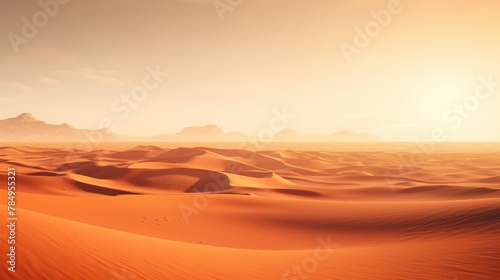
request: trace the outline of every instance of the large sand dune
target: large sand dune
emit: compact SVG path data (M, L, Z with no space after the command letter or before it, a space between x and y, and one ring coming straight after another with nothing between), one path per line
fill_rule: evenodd
M0 147L0 181L7 182L7 167L17 167L18 236L16 273L0 270L0 279L339 279L485 279L500 279L500 150L498 146L484 150L462 146L444 147L409 166L402 160L414 154L414 149L386 150L379 143L368 149L279 149L252 151L229 148L130 146L101 147L92 151L64 149L49 145ZM0 238L2 254L7 253L6 234L4 230ZM0 217L5 220L7 211L0 211ZM8 197L4 188L0 194Z

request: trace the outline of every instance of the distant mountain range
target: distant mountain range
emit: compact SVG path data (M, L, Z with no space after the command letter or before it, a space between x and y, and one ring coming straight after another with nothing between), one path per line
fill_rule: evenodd
M220 128L213 124L201 127L188 127L183 129L178 133L161 135L150 137L136 137L120 135L112 132L106 129L92 130L75 128L65 123L60 125L46 123L37 119L32 115L28 113L24 113L16 117L0 120L0 141L5 142L76 142L88 139L99 142L237 142L249 140L249 136L239 132L233 132L225 133ZM381 138L365 133L358 133L347 130L340 131L329 135L309 135L290 129L284 129L273 136L272 141L279 142L378 142L383 140Z

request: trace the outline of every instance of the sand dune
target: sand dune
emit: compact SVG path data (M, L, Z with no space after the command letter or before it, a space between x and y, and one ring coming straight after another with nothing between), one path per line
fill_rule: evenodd
M412 151L384 152L348 150L344 151L326 149L314 151L288 149L261 151L196 147L174 148L150 146L104 148L92 151L47 147L0 147L0 180L6 183L6 170L13 165L17 170L19 219L18 270L14 275L5 269L0 271L0 279L362 279L495 279L500 277L500 270L497 265L500 260L500 149L484 152L464 149L448 150L430 155L420 164L411 166L411 172L399 172L410 168L399 160L410 155ZM0 236L1 248L6 252L6 233ZM0 216L5 220L6 212L0 211Z

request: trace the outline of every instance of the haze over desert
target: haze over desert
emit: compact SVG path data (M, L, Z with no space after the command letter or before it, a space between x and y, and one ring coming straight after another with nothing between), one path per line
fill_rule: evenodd
M0 221L0 280L500 280L500 0L125 0L45 0L27 1L1 0L0 9Z

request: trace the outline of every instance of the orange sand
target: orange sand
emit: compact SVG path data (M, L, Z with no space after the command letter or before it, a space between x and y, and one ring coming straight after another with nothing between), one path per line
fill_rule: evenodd
M409 156L412 150L386 151L376 144L366 151L348 150L295 150L281 149L254 152L225 148L162 148L153 146L121 147L91 151L72 151L49 146L13 146L0 148L0 182L6 186L7 167L16 167L18 216L16 273L7 272L7 231L2 229L0 239L2 260L1 279L277 279L423 279L456 280L471 279L500 279L500 149L487 151L459 148L431 153L409 173L400 175L401 159ZM0 218L6 219L6 187L2 187ZM396 174L393 186L388 184L387 174ZM331 248L320 247L329 239Z

